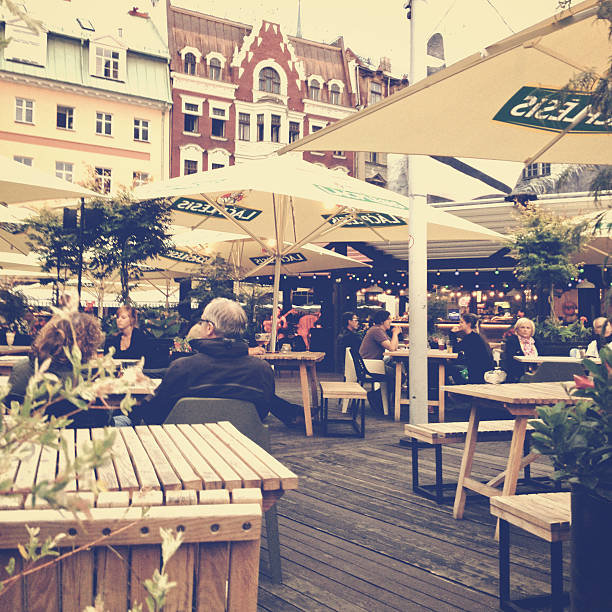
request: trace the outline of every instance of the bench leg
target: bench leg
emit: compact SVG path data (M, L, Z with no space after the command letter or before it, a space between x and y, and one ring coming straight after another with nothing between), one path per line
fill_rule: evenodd
M509 526L508 522L504 520L499 520L499 599L500 609L505 610L509 609L507 605L510 603L510 553Z
M418 493L419 487L419 471L418 467L419 455L419 443L417 439L413 437L411 440L412 469L412 489L414 493Z
M362 399L361 400L357 400L359 408L360 408L361 416L361 427L360 434L361 438L365 438L365 401L366 400Z
M436 494L436 502L440 505L442 505L444 501L443 476L442 453L442 445L438 444L435 447L435 465L436 487L435 486Z
M464 449L457 486L453 511L453 518L462 520L464 512L466 499L466 490L463 485L465 479L470 477L472 468L473 460L478 434L479 416L474 401L472 404Z
M266 526L266 534L269 558L270 572L272 582L278 584L282 584L282 572L280 552L280 547L277 512L276 505L273 505L264 513Z
M531 443L531 431L526 431L524 446L523 455L527 457L530 453ZM524 467L523 471L524 479L528 482L531 478L530 463L527 463Z
M563 612L565 600L563 589L562 546L562 541L550 542L550 558L551 564L550 568L551 594L551 612Z

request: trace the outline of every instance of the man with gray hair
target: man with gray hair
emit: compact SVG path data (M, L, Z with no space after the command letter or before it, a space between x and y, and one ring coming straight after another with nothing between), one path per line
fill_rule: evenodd
M225 298L215 298L205 307L200 320L189 333L191 347L196 351L194 355L177 359L172 362L154 396L133 409L132 422L137 425L141 419L147 424L162 424L177 401L183 397L226 398L245 400L254 403L262 420L268 415L274 395L274 375L269 363L248 354L248 346L242 339L246 328L247 317L239 303Z

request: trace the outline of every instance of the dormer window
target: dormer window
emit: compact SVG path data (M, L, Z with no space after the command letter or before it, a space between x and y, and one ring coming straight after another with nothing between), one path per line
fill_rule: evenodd
M280 75L272 68L266 67L261 70L259 74L259 90L271 93L280 94Z
M126 50L123 44L109 36L105 36L99 40L90 42L89 64L90 74L96 77L101 78L118 81L124 81L126 74Z
M120 60L120 52L101 47L97 47L95 52L96 58L95 72L96 76L115 80L119 80Z
M311 100L318 101L320 98L320 85L318 81L314 80L313 79L310 83L309 88L309 96Z
M330 88L330 103L335 105L339 105L340 103L340 88L337 84L333 84Z
M196 75L196 56L192 53L186 53L184 57L184 70L185 74L192 75Z
M221 72L222 68L220 60L216 58L211 58L209 64L209 78L212 80L221 80Z

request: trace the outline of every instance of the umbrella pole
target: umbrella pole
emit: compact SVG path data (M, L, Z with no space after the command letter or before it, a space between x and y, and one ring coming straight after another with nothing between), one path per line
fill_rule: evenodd
M282 251L284 236L284 227L286 219L287 205L287 196L279 196L278 208L277 206L276 197L272 194L275 212L275 229L276 239L275 256L273 302L272 323L270 347L271 352L276 352L277 332L277 328L278 296L280 285Z
M280 284L281 259L281 255L277 253L275 259L273 300L272 323L270 345L270 352L276 352L277 332L277 326L278 296Z

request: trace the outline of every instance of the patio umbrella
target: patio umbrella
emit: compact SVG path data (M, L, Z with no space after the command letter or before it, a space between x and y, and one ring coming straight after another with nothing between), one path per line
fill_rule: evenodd
M584 251L577 255L576 259L588 264L603 265L609 264L612 253L612 198L608 197L603 199L603 208L584 215L573 218L576 224L586 224L586 235L590 238Z
M248 235L270 253L269 261L274 261L274 299L276 308L282 258L310 242L388 240L409 240L406 217L411 203L406 197L335 171L328 170L289 155L253 161L212 171L198 173L138 187L133 196L141 200L164 197L173 199L174 223L195 229L201 226L211 230L235 229ZM498 233L425 205L425 214L432 239L504 239ZM267 245L265 239L274 239L275 246ZM261 269L270 262L262 262Z
M573 91L562 92L572 78L585 71L606 75L612 53L607 21L597 19L598 0L587 0L505 39L434 74L370 107L287 146L280 151L330 150L373 151L406 154L438 155L524 162L528 164L535 160L554 163L609 164L612 160L612 127L589 110L590 94Z
M38 170L24 164L16 162L0 155L0 202L7 204L14 204L44 200L86 197L105 197L95 192Z

